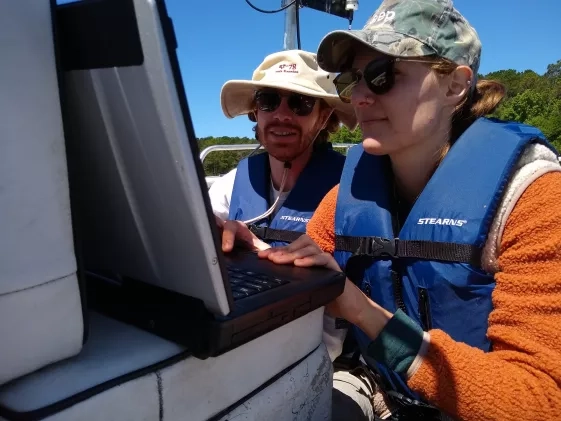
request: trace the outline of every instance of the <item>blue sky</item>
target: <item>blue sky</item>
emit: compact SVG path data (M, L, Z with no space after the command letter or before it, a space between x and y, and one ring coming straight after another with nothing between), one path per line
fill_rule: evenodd
M229 79L250 79L254 70L267 55L283 49L285 13L264 14L254 10L243 0L165 0L169 14L174 23L178 47L177 53L197 137L218 136L253 136L252 124L245 116L229 119L223 115L220 105L220 91L223 84ZM495 70L512 69L519 71L530 69L540 74L544 73L548 65L561 59L561 0L454 0L455 6L478 31L483 46L480 73L485 74ZM347 20L304 7L300 12L301 39L302 49L314 52L323 36L331 30L348 28ZM354 15L353 29L360 29L382 0L359 0L359 9ZM267 10L280 9L281 0L250 0L256 7ZM59 4L78 0L56 0Z
M283 49L284 12L272 15L259 13L248 6L245 0L206 0L197 2L189 0L166 0L168 12L173 20L179 47L178 54L187 96L192 113L197 137L216 136L252 136L251 123L244 116L229 120L222 114L219 98L221 86L229 79L250 79L253 72L266 55ZM454 4L478 31L483 47L481 73L511 68L521 71L531 69L540 74L544 73L547 65L561 59L561 37L560 32L561 0L539 0L530 2L521 0L455 0ZM315 52L321 38L329 31L348 27L348 21L304 7L300 12L302 49ZM359 9L355 14L353 29L359 29L379 5L379 1L359 0ZM282 0L250 0L257 7L270 10L279 8Z

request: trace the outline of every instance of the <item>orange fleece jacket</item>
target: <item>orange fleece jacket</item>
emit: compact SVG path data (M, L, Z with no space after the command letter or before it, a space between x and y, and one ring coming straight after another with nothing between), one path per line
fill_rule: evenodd
M500 246L499 265L501 270L495 275L496 287L492 296L493 305L487 334L493 345L493 351L488 353L455 341L442 330L430 329L430 345L421 365L408 381L410 387L438 407L457 419L475 421L502 420L535 420L546 421L561 420L561 172L544 174L529 186L517 203L507 221ZM307 233L325 251L333 253L335 208L338 185L325 196L308 225Z

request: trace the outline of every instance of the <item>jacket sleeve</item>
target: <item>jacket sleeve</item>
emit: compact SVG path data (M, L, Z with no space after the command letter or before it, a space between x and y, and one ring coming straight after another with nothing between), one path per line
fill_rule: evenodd
M488 335L493 347L492 352L486 353L456 341L440 330L431 330L428 348L417 369L408 380L408 385L454 418L473 421L533 419L543 421L561 420L561 181L561 172L543 175L527 188L508 218L500 245L499 265L501 270L496 274L496 287L492 297L494 307L489 319Z
M227 220L229 217L229 211L231 198L234 185L237 168L234 169L214 181L208 192L213 212L215 215L223 220Z
M327 193L318 206L313 216L308 223L307 226L306 234L325 252L333 254L335 247L335 211L339 185L336 185Z

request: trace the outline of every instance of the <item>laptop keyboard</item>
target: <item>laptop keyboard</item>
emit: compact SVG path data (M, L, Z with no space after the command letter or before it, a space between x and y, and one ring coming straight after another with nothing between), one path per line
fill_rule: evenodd
M277 278L264 274L233 267L228 267L229 280L231 287L234 300L238 300L250 296L272 289L287 283L288 281Z

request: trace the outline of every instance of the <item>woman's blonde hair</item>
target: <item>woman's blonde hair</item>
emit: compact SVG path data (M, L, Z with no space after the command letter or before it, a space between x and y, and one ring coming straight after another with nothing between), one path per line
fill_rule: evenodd
M462 100L457 106L455 111L452 116L451 132L449 141L441 151L437 164L438 166L451 147L456 141L475 120L486 115L492 114L506 95L506 87L499 81L481 79L477 81L475 88L467 95ZM442 58L439 58L431 63L431 67L437 74L446 75L451 74L458 66L454 63Z

